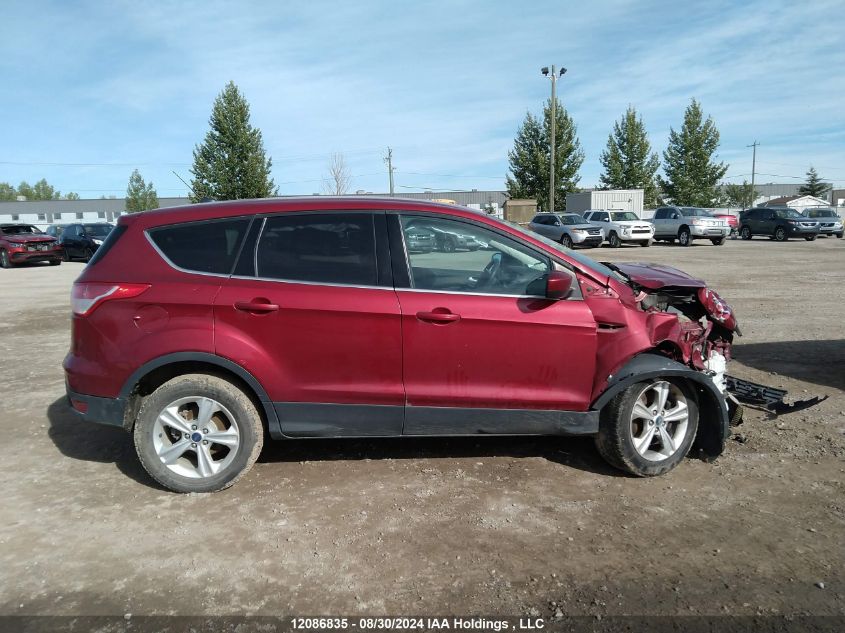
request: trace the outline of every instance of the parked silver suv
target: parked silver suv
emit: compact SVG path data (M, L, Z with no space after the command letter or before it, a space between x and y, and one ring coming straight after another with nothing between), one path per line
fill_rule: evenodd
M657 209L651 221L655 225L654 239L666 241L672 243L676 238L681 246L690 246L693 239L708 239L715 245L723 245L726 238L730 233L730 227L724 219L713 216L709 211L694 207L665 206Z
M592 247L600 246L604 239L603 229L590 224L580 215L573 213L538 213L529 224L528 228L569 248L578 245Z
M805 217L819 221L819 235L836 235L837 238L843 238L844 231L842 218L837 213L835 208L828 207L805 209L802 213Z

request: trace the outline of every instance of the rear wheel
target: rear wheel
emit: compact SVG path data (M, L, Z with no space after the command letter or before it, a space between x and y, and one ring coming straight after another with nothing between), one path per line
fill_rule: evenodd
M779 226L775 230L774 235L774 239L779 242L787 241L787 234L784 228Z
M752 236L750 227L744 225L741 229L740 233L741 239L746 240L750 240Z
M727 239L723 236L724 237L711 239L712 244L716 246L720 246L724 244L726 240Z
M608 238L609 245L613 248L619 248L621 245L621 240L616 232L611 232Z
M678 236L678 240L680 245L685 247L690 246L691 242L691 235L689 229L686 227L682 227L679 231Z
M573 243L571 237L567 234L563 234L560 241L563 246L570 249L573 247Z
M656 378L632 385L615 396L602 410L600 416L600 427L596 442L600 454L614 467L634 475L644 477L664 474L676 466L688 453L696 434L698 422L698 411L695 393L684 381Z
M179 492L212 492L230 487L252 467L260 451L263 441L263 429L260 416L251 399L235 385L219 377L202 374L187 374L166 382L145 399L139 411L133 434L137 454L142 464L151 477L168 489Z
M0 250L0 268L11 268L12 266L7 250Z

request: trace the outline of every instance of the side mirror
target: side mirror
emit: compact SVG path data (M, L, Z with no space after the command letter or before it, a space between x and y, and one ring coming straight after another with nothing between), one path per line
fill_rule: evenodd
M546 284L546 297L549 299L562 299L567 296L571 288L572 280L570 275L560 271L552 271L548 273Z
M561 222L559 220L555 220L554 222L554 226L561 226Z

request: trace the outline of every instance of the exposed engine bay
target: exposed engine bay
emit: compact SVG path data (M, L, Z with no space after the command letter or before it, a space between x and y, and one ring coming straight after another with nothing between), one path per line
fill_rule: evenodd
M707 373L728 402L731 424L736 425L742 422L742 404L762 409L774 415L802 410L822 402L826 397L816 397L787 404L784 400L788 392L733 377L727 374L727 365L730 360L734 335L742 336L734 311L720 296L702 281L691 277L682 271L667 266L636 264L620 264L612 267L626 276L637 295L636 300L644 311L658 320L667 315L674 315L680 333L666 331L664 341L656 341L658 350L698 371ZM658 328L666 329L662 323Z

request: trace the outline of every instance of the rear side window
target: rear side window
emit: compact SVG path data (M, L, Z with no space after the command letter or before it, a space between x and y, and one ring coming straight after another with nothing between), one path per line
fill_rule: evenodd
M287 215L268 218L258 244L256 259L258 277L283 280L373 286L377 285L376 253L373 216L368 213L355 214L311 213L304 215Z
M148 233L152 241L170 263L180 268L195 272L218 274L230 274L242 240L249 224L249 218L232 219L197 222L151 229Z

